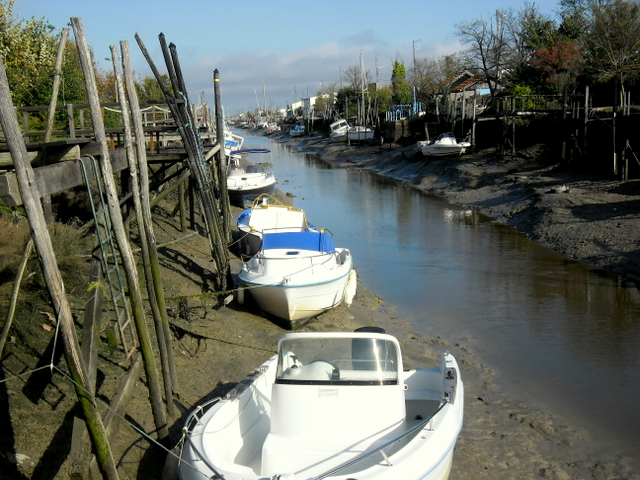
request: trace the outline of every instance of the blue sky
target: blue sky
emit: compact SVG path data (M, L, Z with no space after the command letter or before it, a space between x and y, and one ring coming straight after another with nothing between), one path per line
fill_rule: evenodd
M236 1L222 0L110 0L105 2L69 0L15 0L14 14L21 19L44 19L58 28L67 26L71 17L80 17L90 46L102 68L111 69L109 45L129 40L134 71L146 76L151 72L134 38L135 33L139 34L160 71L166 72L157 35L164 33L168 42L176 45L190 98L195 102L203 91L210 102L212 98L214 68L220 72L222 102L227 115L257 108L257 102L270 108L283 107L305 94L315 95L323 83L340 83L340 68L359 67L361 54L366 69L375 77L377 57L379 80L389 81L393 59L399 58L409 66L412 61L414 44L417 58L434 57L463 50L455 34L455 24L491 18L497 9L521 9L526 2L509 0L456 0L451 2L428 0L404 0L397 2L349 0L338 1L276 0L267 1L241 0ZM541 12L553 16L558 7L558 0L540 0L534 2Z

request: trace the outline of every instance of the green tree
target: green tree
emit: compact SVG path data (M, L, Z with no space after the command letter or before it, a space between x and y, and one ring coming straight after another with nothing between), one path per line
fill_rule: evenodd
M615 79L621 86L627 79L637 76L637 66L640 62L640 6L637 1L629 0L613 0L606 2L591 2L592 20L585 42L586 48L589 54L589 64L592 74L596 80L604 82Z
M158 82L155 77L149 77L147 76L140 82L136 84L139 100L141 104L151 104L166 103L166 99ZM168 74L161 74L161 80L166 89L171 92L172 90L171 82L169 78Z
M393 64L392 75L391 79L393 92L392 99L395 105L406 105L412 102L411 86L409 84L406 79L406 68L403 62L396 60Z
M47 94L51 92L51 76L55 61L57 49L57 41L47 23L43 19L37 20L33 18L27 21L18 20L13 13L14 0L0 1L0 54L3 58L15 106L38 105Z
M335 106L337 112L342 116L346 118L357 115L357 103L362 97L360 88L350 86L339 89L336 95Z

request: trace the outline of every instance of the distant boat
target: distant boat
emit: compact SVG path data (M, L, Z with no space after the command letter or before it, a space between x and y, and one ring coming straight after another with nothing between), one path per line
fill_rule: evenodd
M297 137L302 136L305 134L305 129L304 125L296 124L289 131L289 135L293 137Z
M306 229L302 231L263 231L260 249L255 255L244 260L242 268L237 277L240 285L248 290L256 304L261 310L282 320L287 328L296 328L310 318L338 305L344 300L347 292L354 292L356 277L351 254L348 249L335 247L332 234L327 230ZM352 282L352 288L347 288L348 282ZM351 303L352 294L347 303Z
M284 232L291 231L301 231L313 226L307 222L305 211L301 209L291 206L284 205L268 195L261 195L253 202L251 207L240 214L237 220L237 227L241 234L239 245L242 255L253 256L260 250L263 232L276 231Z
M347 140L350 141L360 142L369 140L374 137L375 131L373 128L364 126L351 126L347 132Z
M348 141L361 142L374 138L375 131L373 128L364 126L350 126L346 120L342 119L332 123L329 127L330 133L330 140L334 142L343 142Z
M330 140L335 142L339 142L346 141L346 134L349 129L349 125L347 121L343 119L341 119L334 122L329 125L330 133Z
M460 155L465 152L466 149L472 145L468 142L459 142L451 131L438 136L434 142L422 141L417 142L417 146L421 151L423 155L428 157Z
M172 479L195 480L214 478L229 480L316 480L325 478L339 480L447 480L451 468L454 448L463 424L464 402L464 386L456 359L449 352L441 353L437 367L405 370L400 344L396 338L377 328L367 327L352 332L329 332L287 333L280 338L276 354L261 365L224 397L211 400L197 407L186 419L180 444L175 449L179 463L170 454L166 470Z
M247 149L243 150L235 150L229 157L227 169L227 187L230 203L239 207L244 208L262 194L273 194L277 180L273 172L271 171L270 164L260 163L254 164L247 160L243 155L250 154L265 153L269 153L270 149Z

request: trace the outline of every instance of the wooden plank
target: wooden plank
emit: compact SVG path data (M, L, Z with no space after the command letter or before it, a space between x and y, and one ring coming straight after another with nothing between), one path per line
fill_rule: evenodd
M94 179L93 170L90 159L86 158L82 159L34 168L34 177L38 186L41 195L51 195L84 184L81 165L81 161L89 173L89 178ZM7 173L0 176L0 197L7 206L18 206L23 204L17 184L16 176L12 173ZM121 171L128 167L126 157L123 150L114 150L110 156L112 167L114 172Z

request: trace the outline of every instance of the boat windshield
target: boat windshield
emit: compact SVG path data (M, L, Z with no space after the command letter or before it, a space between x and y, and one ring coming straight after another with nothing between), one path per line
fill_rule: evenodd
M276 383L287 384L315 384L374 385L396 385L398 381L399 362L397 345L388 339L361 337L339 337L335 338L319 337L300 337L282 340L280 344L276 377Z

